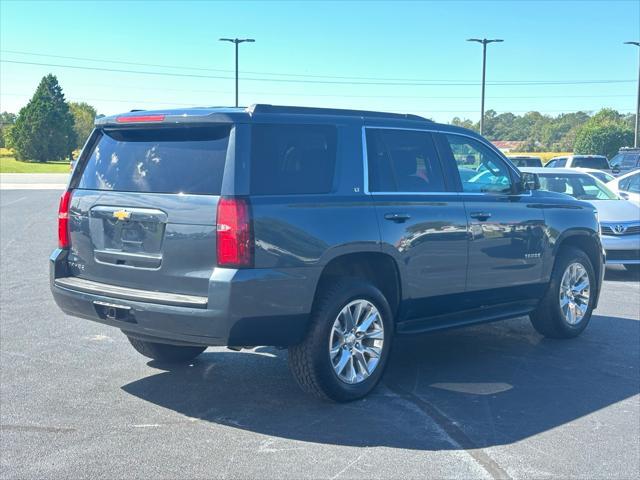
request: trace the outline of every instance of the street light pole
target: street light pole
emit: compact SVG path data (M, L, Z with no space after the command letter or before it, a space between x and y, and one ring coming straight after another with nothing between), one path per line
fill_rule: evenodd
M486 48L489 43L502 42L504 41L501 39L485 39L487 38L479 39L474 38L470 39L467 39L467 41L481 43L483 47L482 79L481 102L480 131L480 134L483 135L484 123L484 115L485 93L486 64Z
M238 57L238 53L239 49L238 47L240 43L248 42L252 43L256 41L253 39L225 38L221 38L218 40L234 43L235 47L235 105L237 108L239 103L238 96L238 79L239 75L238 64L239 66Z
M630 42L624 42L625 44L634 45L639 47L638 74L637 99L636 105L635 126L634 143L634 147L637 148L639 140L640 132L639 134L640 128L640 42L628 41Z

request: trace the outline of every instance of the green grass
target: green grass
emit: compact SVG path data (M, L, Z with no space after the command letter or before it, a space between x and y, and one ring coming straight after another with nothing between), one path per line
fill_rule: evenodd
M0 173L69 173L69 161L54 161L41 163L35 162L27 162L17 161L14 157L8 156L0 155Z

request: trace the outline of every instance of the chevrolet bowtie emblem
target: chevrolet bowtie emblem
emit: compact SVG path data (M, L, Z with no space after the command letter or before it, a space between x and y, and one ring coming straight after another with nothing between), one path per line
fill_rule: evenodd
M129 220L131 216L131 212L124 210L118 210L113 212L112 216L118 220L123 221Z

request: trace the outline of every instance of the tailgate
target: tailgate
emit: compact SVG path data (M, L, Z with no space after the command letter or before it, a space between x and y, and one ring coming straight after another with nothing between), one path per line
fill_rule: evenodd
M222 182L230 129L229 125L211 127L122 129L102 132L80 166L82 172L77 179L70 205L69 227L71 243L68 266L74 276L111 285L147 290L206 296L208 292L208 281L216 262L216 211Z

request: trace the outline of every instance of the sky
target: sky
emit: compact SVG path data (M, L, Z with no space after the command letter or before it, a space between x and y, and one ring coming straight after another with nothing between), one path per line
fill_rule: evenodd
M28 102L41 78L49 72L56 75L69 101L85 101L107 115L135 109L163 109L195 106L234 105L234 45L217 40L221 37L255 38L255 43L240 45L240 105L263 103L363 109L413 113L448 123L454 116L479 120L482 45L464 41L469 38L501 38L505 43L488 45L486 109L519 113L538 111L555 116L562 112L595 111L607 106L627 113L635 111L639 49L622 42L640 40L640 0L620 1L278 1L102 1L22 1L0 0L0 110L16 113Z

